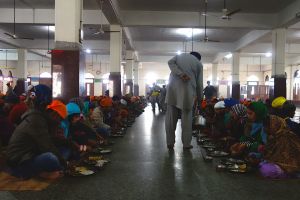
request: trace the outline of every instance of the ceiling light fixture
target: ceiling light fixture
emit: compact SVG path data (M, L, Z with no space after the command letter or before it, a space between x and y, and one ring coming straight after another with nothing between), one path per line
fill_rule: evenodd
M90 54L91 52L91 50L90 49L86 49L86 53Z
M176 30L176 33L182 35L187 36L185 37L191 38L193 34L194 35L198 35L204 32L203 31L202 29L183 28L180 28Z
M179 49L177 52L177 55L183 54L182 53Z
M226 55L225 58L229 59L232 58L232 54L230 53Z
M272 53L271 52L267 52L266 54L265 52L265 56L269 58L270 57L272 57Z

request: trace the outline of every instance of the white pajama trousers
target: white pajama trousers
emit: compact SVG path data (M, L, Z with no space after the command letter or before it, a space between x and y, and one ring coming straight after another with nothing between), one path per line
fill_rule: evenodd
M175 133L179 114L180 110L176 107L171 105L167 105L167 110L165 118L165 125L166 135L167 145L174 145L175 143ZM183 147L187 147L190 146L192 138L192 109L190 110L181 110L181 123L182 133L181 140L182 138Z

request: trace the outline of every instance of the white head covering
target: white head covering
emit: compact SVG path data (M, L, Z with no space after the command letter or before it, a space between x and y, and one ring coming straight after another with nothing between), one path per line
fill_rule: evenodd
M224 101L221 101L219 102L214 105L214 109L218 109L225 108L225 104Z
M123 99L121 99L120 102L121 104L126 106L127 105L127 101Z

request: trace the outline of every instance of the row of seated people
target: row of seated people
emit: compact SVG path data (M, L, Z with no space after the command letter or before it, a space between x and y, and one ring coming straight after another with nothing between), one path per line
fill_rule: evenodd
M263 177L278 178L298 176L300 169L300 124L292 120L294 118L296 107L291 101L287 101L284 97L278 97L270 103L259 101L254 102L248 101L241 102L231 99L219 100L215 99L209 102L203 101L201 106L203 113L202 113L206 120L206 126L203 131L217 144L221 147L222 150L230 153L232 157L247 160L253 167L258 168Z
M50 88L44 85L38 85L29 89L27 93L18 98L13 92L0 98L0 144L5 150L6 163L12 175L25 179L35 176L40 176L46 178L55 178L60 177L73 161L80 160L84 153L88 152L97 147L111 145L108 137L123 134L122 130L134 122L135 117L139 116L143 111L145 104L144 100L136 96L127 95L121 98L115 96L111 98L107 96L80 98L73 98L68 103L58 99L52 100L52 92Z

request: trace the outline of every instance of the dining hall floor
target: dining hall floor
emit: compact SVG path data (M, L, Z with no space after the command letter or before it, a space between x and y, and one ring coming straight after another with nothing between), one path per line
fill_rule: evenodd
M133 126L127 130L127 133L124 138L116 139L116 143L113 147L113 154L109 157L112 162L96 174L88 177L66 177L58 181L51 185L45 190L38 192L0 192L0 200L51 200L71 200L75 199L86 200L156 200L176 200L205 199L235 200L282 199L300 199L300 193L298 193L300 186L300 180L295 179L291 180L265 180L254 174L245 175L220 172L216 172L213 163L208 163L204 162L201 156L200 150L196 143L195 139L193 139L194 150L183 152L180 137L177 138L174 152L168 152L165 142L164 121L164 115L157 112L153 114L149 106L143 115L137 118ZM177 135L180 136L180 131L177 131Z

